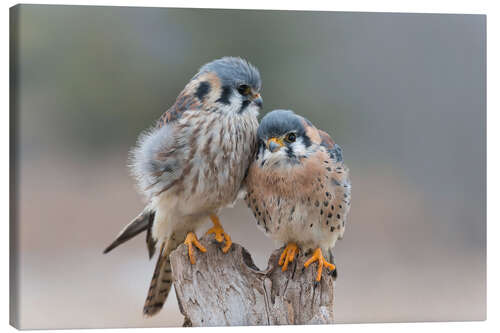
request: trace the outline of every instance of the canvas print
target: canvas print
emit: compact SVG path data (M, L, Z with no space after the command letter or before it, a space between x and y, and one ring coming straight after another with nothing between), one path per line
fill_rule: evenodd
M486 314L486 17L480 15L414 14L32 5L18 5L10 9L11 177L10 237L11 241L10 324L21 329L335 324L352 323L485 320Z

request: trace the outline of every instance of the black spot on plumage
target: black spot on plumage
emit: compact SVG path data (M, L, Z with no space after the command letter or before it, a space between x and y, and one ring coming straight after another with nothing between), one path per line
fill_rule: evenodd
M342 205L339 205L339 208L342 209Z
M239 113L241 114L248 106L251 102L248 100L244 100L242 103L242 104L238 112Z
M313 226L313 224L310 224L311 229Z
M337 214L337 218L340 219L341 218L340 214Z
M329 203L328 201L324 201L323 203L325 207L327 207Z
M220 98L215 102L219 102L223 104L228 105L230 104L230 100L229 100L232 93L232 90L230 86L225 86L222 88L222 92Z
M315 206L318 207L319 207L319 201L315 201Z
M337 186L341 185L336 179L332 178L331 180L332 184Z
M293 150L287 147L286 149L287 155L289 158L290 159L294 160L296 157Z
M329 194L331 193L327 192L324 194L328 197L331 195Z
M210 92L211 87L209 82L204 81L202 82L201 82L197 89L195 93L195 95L201 102L205 96Z
M330 230L332 233L335 229L335 228L333 225L331 228L330 226Z
M333 170L329 167L327 167L326 170L330 172Z
M321 208L320 212L320 215L323 215L323 210Z
M328 214L328 218L331 218L332 217L332 213L331 212Z

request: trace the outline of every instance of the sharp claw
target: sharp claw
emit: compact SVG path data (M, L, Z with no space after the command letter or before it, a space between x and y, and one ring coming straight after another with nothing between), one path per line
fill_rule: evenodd
M216 241L220 243L224 241L225 239L226 244L222 249L223 253L227 253L231 247L232 243L230 236L226 233L222 227L218 218L216 215L211 215L210 218L213 222L214 226L207 231L207 234L214 234L215 238Z
M232 241L230 237L227 233L224 232L224 237L226 241L226 246L222 249L223 253L227 253L231 247L232 245Z
M306 268L312 263L316 261L318 262L317 274L316 278L316 282L319 282L321 279L323 267L324 265L328 270L332 271L335 271L335 265L328 262L326 260L323 256L320 248L317 248L314 252L312 256L306 262L303 269Z
M283 251L278 262L279 266L282 266L282 271L286 271L289 263L293 262L294 259L297 252L298 252L298 248L296 244L294 243L288 243L284 250Z
M184 244L188 246L188 254L190 261L190 263L194 265L196 262L195 258L194 253L193 245L197 248L202 252L206 252L206 250L203 245L199 242L196 236L193 232L189 232L186 236L186 238L184 242Z

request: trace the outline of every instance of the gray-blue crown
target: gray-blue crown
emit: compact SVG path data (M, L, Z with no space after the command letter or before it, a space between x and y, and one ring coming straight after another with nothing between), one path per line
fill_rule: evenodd
M202 67L197 75L199 75L208 72L215 72L221 81L223 86L228 86L237 87L242 84L247 84L257 91L260 91L261 87L261 78L258 69L243 59L238 57L224 57L206 64Z

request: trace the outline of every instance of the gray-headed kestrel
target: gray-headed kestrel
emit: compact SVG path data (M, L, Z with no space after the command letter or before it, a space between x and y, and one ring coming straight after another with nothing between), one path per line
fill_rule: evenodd
M337 240L343 237L345 225L351 202L351 187L349 171L343 162L341 148L332 140L328 134L316 128L306 119L290 111L282 110L275 110L266 115L262 120L258 130L258 151L255 159L250 166L246 181L247 193L245 200L257 219L258 226L269 236L275 240L283 242L286 246L279 260L279 264L284 272L301 249L306 252L313 250L312 255L305 264L306 269L313 261L318 263L316 281L320 281L323 267L327 268L336 276L335 265L327 261L322 253L329 253Z
M262 106L260 74L256 68L241 58L225 57L204 65L185 87L177 98L174 105L164 113L155 126L142 134L131 154L131 167L141 193L147 198L147 205L141 213L125 227L112 244L106 248L105 253L145 230L150 259L158 247L160 252L143 311L145 315L152 316L162 308L172 284L172 278L169 254L183 242L188 246L188 253L191 263L195 263L194 246L202 252L207 251L199 242L195 233L196 228L209 217L214 225L208 232L214 234L218 242L226 241L222 251L227 252L232 244L231 239L221 226L217 214L222 207L232 204L236 199L255 150L258 124L257 115Z

